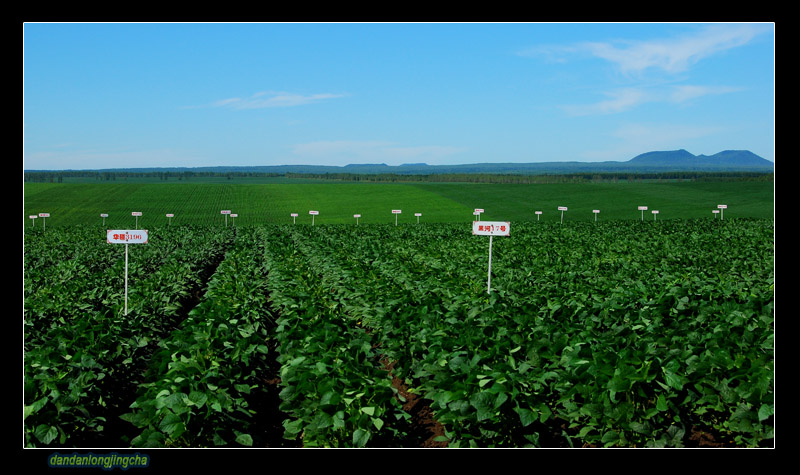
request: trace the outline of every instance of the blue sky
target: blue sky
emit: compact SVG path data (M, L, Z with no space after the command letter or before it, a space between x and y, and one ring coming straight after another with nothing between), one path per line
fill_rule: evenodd
M775 122L775 25L771 23L656 24L634 23L123 23L27 23L23 29L23 145L25 169L71 169L272 165L291 164L406 163L453 164L486 162L625 161L647 151L685 149L696 155L746 149L774 162Z

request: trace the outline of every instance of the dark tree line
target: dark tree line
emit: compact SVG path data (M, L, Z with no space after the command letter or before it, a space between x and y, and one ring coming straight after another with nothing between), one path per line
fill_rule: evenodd
M772 181L775 173L751 172L712 172L690 171L650 172L619 172L552 174L500 174L478 173L411 174L309 173L277 173L234 171L215 172L205 171L164 171L154 170L143 172L119 171L24 171L24 182L51 183L63 183L64 178L88 178L100 182L124 181L130 179L155 179L159 181L181 181L199 178L225 178L229 180L240 178L266 178L283 177L291 179L313 179L350 182L396 183L403 182L454 183L538 184L553 183L625 182L662 180L709 181Z

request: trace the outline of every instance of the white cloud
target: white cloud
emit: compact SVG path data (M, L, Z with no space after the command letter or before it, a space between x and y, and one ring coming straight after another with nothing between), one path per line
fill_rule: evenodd
M718 86L714 87L710 86L685 85L673 87L669 94L668 98L671 102L680 103L708 95L715 95L724 94L741 91L741 88L730 87L726 86Z
M679 85L680 86L644 88L625 88L604 92L609 99L590 104L578 105L565 105L561 107L568 115L573 116L604 115L625 112L646 103L652 103L657 102L679 104L710 95L726 94L739 91L741 88L725 86Z
M610 99L587 105L570 105L562 106L562 109L568 114L574 116L579 116L617 113L629 110L645 102L653 100L651 96L643 90L638 88L625 88L617 90L606 92L605 95L610 97Z
M650 69L658 69L671 74L684 72L692 65L710 56L747 44L755 37L765 31L764 25L754 24L720 24L708 26L695 33L672 38L638 41L627 40L614 42L586 42L575 46L573 50L587 52L596 57L604 59L616 65L623 74L638 74Z
M290 107L314 103L326 100L345 97L345 94L322 93L308 95L286 92L269 92L265 91L256 93L247 98L229 98L220 100L213 103L212 106L217 107L228 107L236 109L253 109L283 107Z

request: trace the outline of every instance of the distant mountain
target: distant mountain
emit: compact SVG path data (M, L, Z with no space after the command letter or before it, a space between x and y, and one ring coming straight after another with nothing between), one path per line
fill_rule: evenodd
M644 153L624 162L615 161L595 162L549 162L527 163L485 163L450 165L430 165L423 163L413 163L391 166L384 163L374 164L351 164L344 166L304 165L244 166L232 166L179 168L173 167L163 168L114 169L92 170L103 172L163 172L268 173L283 174L290 173L323 174L327 173L428 175L441 174L470 174L474 173L493 174L560 174L583 173L644 173L681 171L694 172L702 171L715 172L774 172L774 163L746 150L726 150L710 156L703 155L695 156L684 149L672 151L655 151ZM27 172L53 171L51 170L23 170Z
M637 156L626 163L637 166L656 167L663 167L673 169L678 168L693 171L705 169L723 170L734 169L738 171L757 169L774 169L773 163L747 150L726 150L710 156L703 155L695 156L684 149L673 151L657 151L645 153Z

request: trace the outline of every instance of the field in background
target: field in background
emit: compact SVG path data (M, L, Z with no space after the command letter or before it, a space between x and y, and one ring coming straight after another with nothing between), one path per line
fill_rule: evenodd
M80 224L102 224L100 213L107 213L106 227L133 228L132 211L140 211L139 227L167 225L166 213L173 213L172 224L224 224L225 218L219 212L224 209L238 214L235 225L281 224L291 223L290 213L298 213L297 224L311 224L309 210L319 211L314 224L355 224L353 214L361 214L360 223L395 223L391 209L402 209L398 223L416 223L415 213L422 213L421 222L455 222L471 220L473 208L485 208L482 220L537 221L535 211L542 210L541 221L559 221L557 206L568 206L564 221L594 220L592 209L600 209L598 220L642 219L638 206L659 210L658 220L671 219L712 218L712 210L719 204L729 205L724 217L774 218L774 182L674 182L657 183L496 184L438 184L296 183L250 184L239 182L231 184L215 183L28 183L24 185L24 223L31 227L30 214L50 213L46 226L60 226ZM649 210L644 219L654 220ZM39 218L34 225L41 226Z

